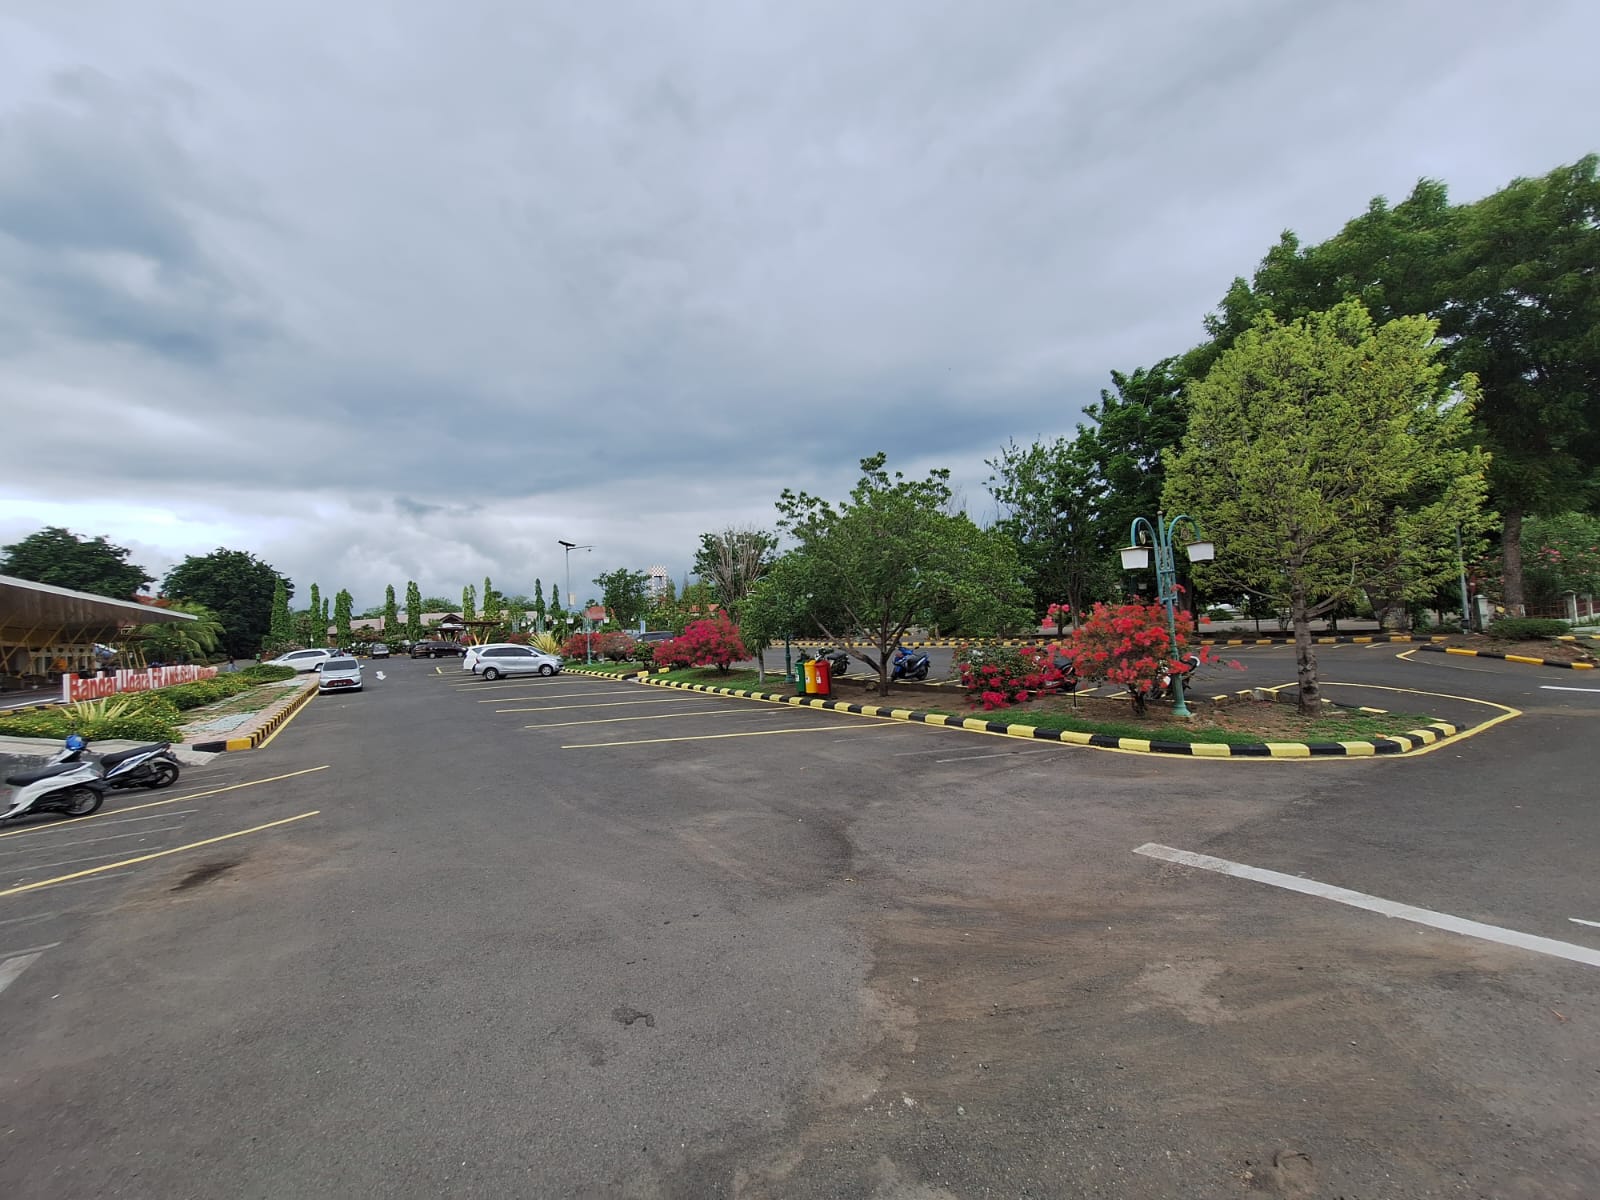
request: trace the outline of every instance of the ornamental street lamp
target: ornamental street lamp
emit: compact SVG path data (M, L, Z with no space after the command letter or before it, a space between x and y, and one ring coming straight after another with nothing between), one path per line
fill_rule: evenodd
M1187 522L1196 537L1184 547L1191 562L1212 561L1215 557L1215 545L1204 538L1198 521L1183 513L1168 520L1160 512L1154 524L1143 517L1135 517L1130 528L1130 545L1119 550L1124 570L1142 570L1149 565L1149 545L1154 544L1159 599L1166 607L1173 665L1171 669L1174 694L1174 715L1184 719L1191 715L1184 699L1182 672L1177 669L1179 657L1175 618L1178 590L1173 550L1173 538L1180 523Z

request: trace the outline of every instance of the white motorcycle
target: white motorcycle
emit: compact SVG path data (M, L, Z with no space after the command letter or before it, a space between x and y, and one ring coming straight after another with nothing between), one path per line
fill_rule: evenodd
M107 786L113 789L157 789L167 787L176 782L181 772L180 765L171 751L170 743L149 744L110 754L97 755L87 750L87 740L76 733L66 739L64 749L51 759L47 765L84 762L97 765Z
M71 818L91 815L101 807L107 787L99 764L91 760L50 764L41 768L8 776L5 782L14 789L4 810L0 812L0 822L34 813L57 812Z

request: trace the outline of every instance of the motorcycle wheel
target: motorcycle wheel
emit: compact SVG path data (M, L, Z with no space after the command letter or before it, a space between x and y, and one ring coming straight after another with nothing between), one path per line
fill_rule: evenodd
M928 667L925 665L918 670L914 676L915 679L919 681L926 680L928 673Z
M60 810L68 817L82 817L92 814L100 808L103 800L102 794L97 789L84 787L72 789L62 799Z
M150 770L150 777L144 784L145 788L154 789L169 787L179 779L180 769L177 764L169 761L162 760L154 764Z

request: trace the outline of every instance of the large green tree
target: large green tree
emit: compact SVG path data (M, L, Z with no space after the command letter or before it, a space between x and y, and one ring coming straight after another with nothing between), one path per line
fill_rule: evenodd
M1180 451L1170 455L1164 497L1166 511L1198 517L1218 548L1217 563L1206 572L1289 608L1295 635L1301 712L1317 712L1321 696L1309 623L1376 581L1429 596L1452 568L1454 531L1459 524L1475 534L1481 525L1487 463L1482 452L1466 445L1477 387L1470 378L1452 390L1430 319L1404 316L1377 328L1361 303L1352 300L1285 325L1265 315L1190 389L1191 419Z
M1522 524L1527 514L1546 516L1569 510L1593 511L1600 502L1600 180L1596 155L1536 179L1521 179L1459 211L1456 251L1447 264L1451 286L1441 316L1441 331L1453 341L1451 354L1458 370L1475 372L1483 389L1476 420L1491 455L1491 495L1502 516L1504 604L1515 613L1523 607Z
M155 578L138 565L127 562L130 550L110 543L107 537L81 538L64 528L50 526L4 547L4 557L0 559L0 573L29 581L121 599L130 599Z
M1096 472L1091 439L1081 435L1076 439L1057 438L1053 443L1037 443L1024 447L1010 441L996 458L985 461L992 471L987 486L1004 511L996 527L1015 542L1029 583L1034 612L1042 617L1051 604L1068 604L1074 626L1087 601L1097 598L1115 586L1114 561L1101 536L1101 506L1106 494Z
M601 590L601 604L606 608L612 620L625 629L635 626L649 605L647 589L649 576L643 572L619 568L598 576L593 581Z
M1475 410L1476 437L1491 452L1490 501L1499 511L1503 601L1514 612L1523 605L1522 527L1525 516L1600 507L1600 159L1592 155L1535 179L1519 179L1475 203L1451 206L1444 183L1424 178L1404 201L1391 207L1381 196L1330 240L1309 247L1287 232L1263 259L1251 280L1236 279L1207 325L1213 340L1205 354L1219 354L1266 312L1285 320L1326 309L1347 297L1360 299L1380 323L1408 313L1437 317L1450 374L1476 374L1483 394Z
M396 593L394 586L390 584L386 586L385 597L382 614L385 637L393 637L398 623L398 607Z
M861 477L847 500L836 504L809 494L785 489L777 504L781 517L777 525L797 541L792 556L796 592L821 598L811 614L826 637L853 647L860 658L879 673L879 693L886 696L890 685L890 655L909 627L935 609L955 607L967 632L986 633L1025 626L1030 620L1022 568L1012 542L998 531L981 529L964 513L952 512L948 469L936 469L921 481L888 472L884 453L861 459ZM816 617L824 603L830 612L825 620Z
M325 648L327 643L326 621L323 615L324 605L318 583L314 582L310 585L308 616L308 626L310 631L308 643L309 648Z
M222 626L221 647L232 657L253 657L271 631L273 600L276 588L281 581L287 594L292 594L292 585L269 564L244 551L220 548L204 556L189 556L167 573L162 582L163 593L171 598L198 603L211 611Z

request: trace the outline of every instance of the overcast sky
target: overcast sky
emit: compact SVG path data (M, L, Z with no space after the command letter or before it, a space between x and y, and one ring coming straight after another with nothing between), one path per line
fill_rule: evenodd
M560 538L596 546L572 558L574 590L616 566L687 571L699 533L732 525L770 526L784 486L842 498L862 456L883 448L908 473L948 465L974 517L994 517L984 463L1006 442L1069 435L1112 369L1133 369L1200 341L1202 317L1287 226L1319 241L1381 193L1399 200L1425 175L1464 201L1600 149L1600 5L1593 0L1366 2L851 2L506 3L5 0L0 18L0 543L53 523L125 544L152 574L219 545L252 551L292 577L302 604L312 581L376 604L387 582L455 596L488 573L507 592L562 579Z

